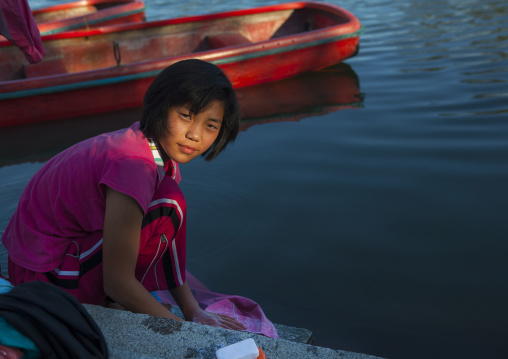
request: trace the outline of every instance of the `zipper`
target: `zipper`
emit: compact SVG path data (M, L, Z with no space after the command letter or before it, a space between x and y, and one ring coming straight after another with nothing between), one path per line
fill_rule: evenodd
M155 265L154 269L155 273L155 277L157 285L158 288L159 286L157 280L157 274L155 270L158 262L166 250L168 245L168 241L166 236L164 235L166 234L161 234L157 250L149 266L146 271L141 280L142 284L151 267L154 262L157 259L157 263ZM161 254L159 255L159 251L161 247L161 244L164 244L164 249L163 249ZM157 258L158 256L159 256L158 260Z
M168 248L169 244L169 242L165 234L163 233L162 233L160 238L160 242L164 243L164 248L162 252L156 262L153 269L157 288L160 290L160 287L158 282L157 271L157 267L160 260L163 256Z

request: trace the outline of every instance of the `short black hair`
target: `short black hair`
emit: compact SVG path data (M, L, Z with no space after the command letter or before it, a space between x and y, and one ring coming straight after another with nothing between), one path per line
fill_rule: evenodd
M212 145L202 156L206 156L205 160L209 161L215 158L229 143L234 141L239 131L240 115L239 106L236 95L231 83L223 71L215 65L208 62L196 59L190 59L177 62L169 66L159 73L145 93L143 112L139 127L145 136L154 140L158 143L166 130L166 122L170 107L188 105L191 113L195 115L206 109L215 101L221 101L224 106L224 118L217 138Z

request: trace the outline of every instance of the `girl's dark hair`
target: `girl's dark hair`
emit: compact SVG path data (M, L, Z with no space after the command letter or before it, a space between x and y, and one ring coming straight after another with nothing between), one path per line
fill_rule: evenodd
M170 107L188 105L191 113L195 115L206 109L215 101L221 101L224 106L224 118L217 138L209 149L201 156L206 156L205 160L209 161L215 158L229 143L234 141L239 131L240 113L237 98L230 81L220 68L208 62L196 59L190 59L174 63L162 71L154 80L145 94L143 112L140 124L140 128L145 136L154 139L157 143L166 131L166 121Z

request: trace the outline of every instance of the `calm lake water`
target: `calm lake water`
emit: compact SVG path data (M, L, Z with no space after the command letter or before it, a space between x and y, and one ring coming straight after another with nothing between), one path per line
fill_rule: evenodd
M392 358L506 358L508 330L508 162L508 3L501 0L370 0L330 0L357 15L365 27L359 55L334 68L266 86L244 90L242 96L247 119L236 144L210 164L199 160L182 167L182 187L189 205L188 267L200 280L215 291L242 295L255 299L274 322L313 330L316 345ZM138 118L138 109L118 114L0 131L0 233L5 228L26 182L46 159L73 143L98 133L125 127ZM190 1L146 0L149 20L271 4L277 1ZM64 1L30 1L32 9ZM1 263L5 272L6 254L2 251Z

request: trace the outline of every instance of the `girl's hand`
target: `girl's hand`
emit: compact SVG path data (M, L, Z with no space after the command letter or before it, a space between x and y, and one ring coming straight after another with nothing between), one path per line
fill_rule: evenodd
M201 309L196 311L192 317L191 321L197 323L230 329L235 330L244 330L248 328L246 326L235 319L226 315L218 314L210 312Z

